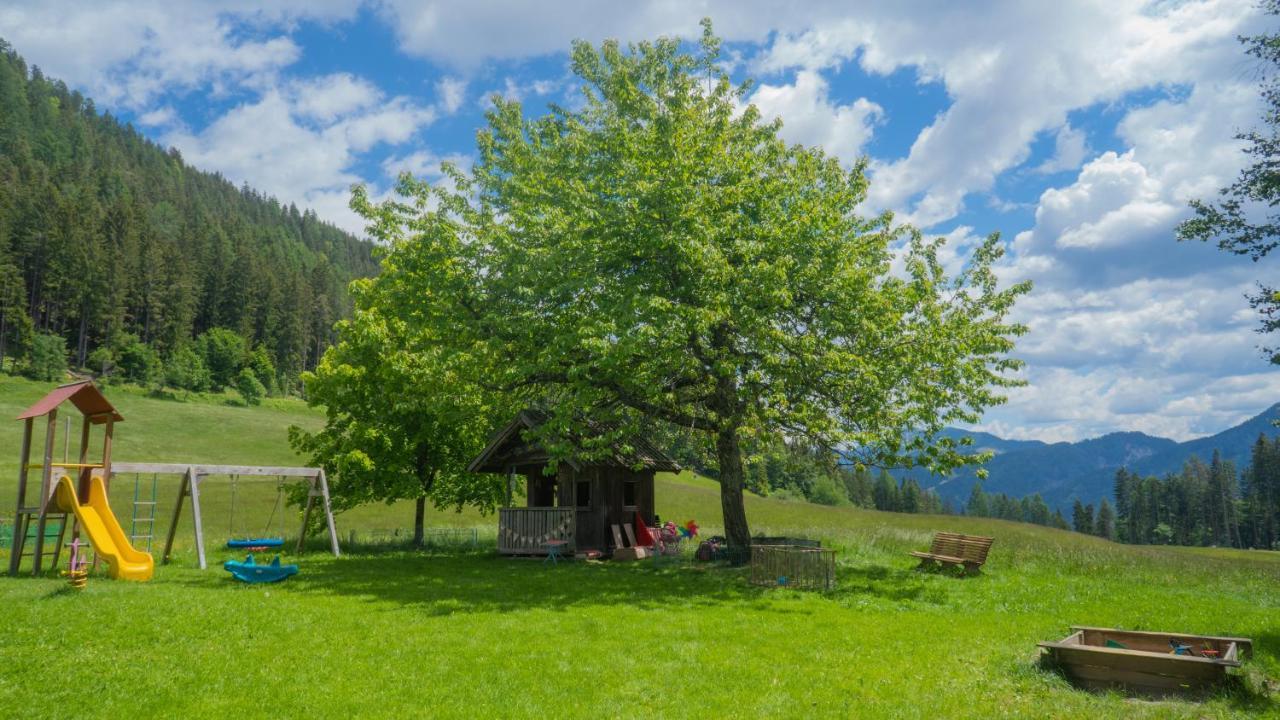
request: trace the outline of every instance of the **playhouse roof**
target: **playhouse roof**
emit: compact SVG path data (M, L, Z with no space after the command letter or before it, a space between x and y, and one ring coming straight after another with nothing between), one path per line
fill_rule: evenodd
M547 413L530 409L520 412L514 419L495 434L484 451L469 464L468 470L472 472L505 472L509 465L544 463L549 460L548 454L538 446L524 443L521 434L526 430L538 427L549 419ZM570 458L564 461L576 469L585 464L632 468L639 466L648 470L677 472L682 469L679 464L646 438L633 436L614 444L611 455L583 463ZM588 428L594 434L602 434L615 428L605 423L589 421Z
M125 420L91 381L81 381L60 386L56 388L18 416L16 420L24 420L45 415L69 399L81 413L90 418L91 422L98 424L105 422L108 417L117 422Z

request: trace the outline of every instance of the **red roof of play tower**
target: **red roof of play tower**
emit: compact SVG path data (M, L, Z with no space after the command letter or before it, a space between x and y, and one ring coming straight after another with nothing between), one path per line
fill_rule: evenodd
M93 423L104 423L109 415L116 423L125 420L91 381L82 381L59 386L45 396L18 416L17 421L45 415L69 399L81 413L89 417Z

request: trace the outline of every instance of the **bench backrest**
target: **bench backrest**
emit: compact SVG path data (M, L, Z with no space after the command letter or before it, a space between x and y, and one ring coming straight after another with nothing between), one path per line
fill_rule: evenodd
M990 537L965 535L956 533L938 532L934 537L930 550L931 554L955 557L979 564L984 564L994 539Z

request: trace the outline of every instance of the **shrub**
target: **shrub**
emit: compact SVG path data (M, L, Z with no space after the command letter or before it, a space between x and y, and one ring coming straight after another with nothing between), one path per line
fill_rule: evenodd
M211 382L210 374L201 355L189 346L180 346L170 357L166 366L166 381L169 386L192 392L201 392L209 389Z
M211 377L211 385L214 390L220 390L237 380L237 376L245 366L248 345L245 339L234 331L224 328L213 328L200 336L197 342L197 348Z
M99 380L106 383L110 382L117 369L115 353L108 347L100 346L90 353L87 359L87 368L98 376Z
M821 476L815 481L810 490L809 499L812 503L831 506L848 504L848 498L843 490L831 477Z
M235 388L243 399L246 405L253 406L259 405L266 392L265 388L250 368L244 368L235 379Z
M47 381L59 381L65 378L67 367L67 352L65 339L60 336L51 334L38 334L33 339L25 372L27 376L33 379Z
M139 340L128 342L119 350L117 360L121 376L124 380L140 385L149 386L159 384L163 377L163 365L158 354L155 349Z
M278 394L278 387L276 376L276 369L270 355L264 346L259 345L248 355L246 366L252 370L258 379L266 389L268 395Z

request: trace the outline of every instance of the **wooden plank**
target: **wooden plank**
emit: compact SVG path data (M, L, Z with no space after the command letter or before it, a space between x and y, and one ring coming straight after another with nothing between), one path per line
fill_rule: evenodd
M189 489L189 476L184 474L181 481L178 495L175 504L162 555L162 564L167 564L171 558L172 549L175 538L177 526L180 519L183 503Z
M1170 639L1175 639L1193 642L1211 641L1225 644L1236 643L1246 658L1252 657L1252 641L1248 638L1223 636L1200 635L1147 631L1122 630L1113 628L1070 625L1072 631L1084 631L1087 636L1092 632L1109 634L1115 636L1127 636L1153 639L1164 642Z
M1226 664L1222 661L1189 656L1165 655L1141 651L1054 643L1040 643L1041 647L1049 647L1060 665L1087 665L1176 677L1211 680L1222 677Z
M32 575L39 575L42 569L43 559L43 549L48 505L52 491L51 484L51 477L53 457L53 447L56 434L56 427L57 409L53 408L47 416L47 423L44 454L44 465L41 476L41 498L40 505L41 509L38 515L37 532L35 539Z
M21 457L18 481L17 506L14 518L14 537L11 548L11 554L9 566L9 575L16 575L19 571L22 547L25 540L25 529L20 536L18 529L24 516L24 509L28 478L27 464L29 460L33 429L33 418L27 418L24 423L23 438L21 448Z
M114 473L129 473L182 474L193 468L197 475L279 476L308 478L315 477L321 472L322 468L275 466L244 466L166 463L138 463L119 462L111 464Z
M322 468L313 482L317 482L320 486L323 504L323 509L326 517L326 521L329 534L332 554L336 557L340 557L340 549L333 514L331 508L329 492L326 476Z
M1180 692L1186 692L1212 685L1212 682L1189 682L1184 679L1169 677L1156 674L1125 670L1120 670L1086 665L1084 666L1064 666L1061 670L1073 680L1085 681L1113 687L1120 686L1144 690L1154 690Z
M192 506L194 530L199 568L203 570L207 568L202 527L202 518L199 495L200 476L188 467L188 474Z

